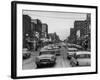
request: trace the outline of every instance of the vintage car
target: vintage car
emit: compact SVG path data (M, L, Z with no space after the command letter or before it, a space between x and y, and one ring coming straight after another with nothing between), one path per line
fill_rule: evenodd
M59 49L61 48L57 45L52 45L53 49Z
M76 57L72 57L70 61L70 64L73 66L90 66L91 64L91 56L90 52L86 51L80 51L82 52L77 52L76 55Z
M42 50L44 49L40 50L39 56L36 57L36 63L38 67L42 65L46 65L51 64L49 65L54 64L56 63L56 58L55 51L53 50L44 50L46 49Z
M79 66L90 66L91 64L91 53L87 51L84 52L83 50L82 52L78 52L76 55L77 61Z
M22 50L23 60L26 59L30 58L31 54L30 50L29 52L27 48L25 48Z
M53 48L56 54L56 56L60 56L60 49L61 47L57 45L52 45Z
M75 57L77 50L78 52L77 48L68 48L67 55L67 59L70 60L72 58L70 57Z
M54 48L50 45L46 45L48 46L44 46L43 48L48 50L52 50Z

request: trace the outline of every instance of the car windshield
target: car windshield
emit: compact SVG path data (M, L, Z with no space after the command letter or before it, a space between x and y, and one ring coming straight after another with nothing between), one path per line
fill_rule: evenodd
M77 58L90 58L91 57L90 54L81 54L77 55Z
M73 44L68 45L70 44L66 45L70 48L75 48L79 51L84 49L81 47L81 46Z
M40 55L45 54L54 54L56 52L52 51L43 51L45 52L40 52L39 56Z

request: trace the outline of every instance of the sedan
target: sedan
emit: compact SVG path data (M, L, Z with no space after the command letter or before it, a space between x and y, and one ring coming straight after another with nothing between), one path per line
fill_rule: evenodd
M91 64L91 56L90 52L78 52L80 53L76 53L76 57L72 57L70 61L70 64L73 66L90 66Z

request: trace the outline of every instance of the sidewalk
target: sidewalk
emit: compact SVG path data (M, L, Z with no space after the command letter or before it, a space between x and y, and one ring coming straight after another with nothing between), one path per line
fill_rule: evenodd
M33 57L30 58L25 60L24 59L22 65L22 69L35 69L36 67L36 65Z

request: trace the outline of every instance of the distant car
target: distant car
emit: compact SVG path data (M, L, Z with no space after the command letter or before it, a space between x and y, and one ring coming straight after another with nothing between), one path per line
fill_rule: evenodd
M55 51L57 56L61 55L60 54L60 49L61 47L57 45L54 45L52 46L54 51Z
M30 50L29 52L27 48L24 48L22 52L23 58L23 59L27 59L30 58L31 54Z
M39 54L40 55L36 57L36 62L37 66L45 65L50 64L55 64L56 60L56 58L55 51L51 50L44 50L42 49Z
M67 56L67 60L68 58L70 61L71 57L75 57L76 53L78 50L75 48L68 48Z
M52 49L59 49L60 47L56 45L51 46L54 48Z
M47 49L50 50L54 48L52 46L48 46Z
M79 45L73 44L69 44L68 42L67 46L70 48L77 48L79 50L83 50L83 47Z
M53 49L51 45L46 46L42 47L46 50L52 50Z
M91 64L91 56L90 52L85 52L87 51L83 52L78 52L76 53L76 57L72 57L70 62L72 66L90 66Z

